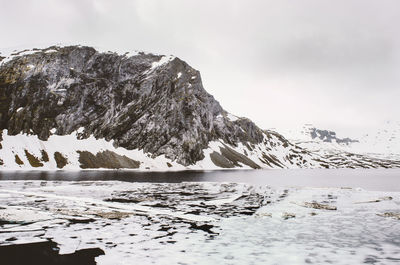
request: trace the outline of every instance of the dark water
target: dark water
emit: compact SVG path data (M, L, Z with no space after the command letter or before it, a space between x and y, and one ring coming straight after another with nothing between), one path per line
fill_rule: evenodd
M1 264L10 265L20 265L27 264L34 265L38 264L43 265L76 265L80 264L91 265L96 265L95 258L100 255L104 255L104 251L99 248L83 249L77 251L73 253L61 255L59 253L59 249L56 243L50 240L45 242L30 243L13 245L8 245L0 246L0 250Z
M400 191L400 169L299 169L295 170L238 170L216 171L190 171L168 172L140 172L119 170L97 171L0 171L0 180L22 180L67 181L94 181L98 180L107 181L148 182L175 183L184 182L240 182L254 184L276 186L298 186L321 187L350 187L354 188L359 187L367 190L394 191Z

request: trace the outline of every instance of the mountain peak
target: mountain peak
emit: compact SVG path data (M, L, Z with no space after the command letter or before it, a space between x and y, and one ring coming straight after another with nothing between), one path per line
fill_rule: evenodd
M204 89L199 72L177 57L158 55L140 52L119 54L114 52L100 52L89 46L52 46L44 49L25 50L13 53L2 60L0 67L0 128L10 136L28 135L37 136L37 146L46 146L56 137L74 136L73 142L82 147L78 150L71 149L70 153L62 156L88 167L96 161L102 161L99 165L104 168L106 158L116 160L125 165L141 165L127 160L120 155L141 152L152 158L165 157L170 165L176 163L185 166L194 166L206 160L218 167L295 167L336 166L332 162L326 161L317 154L312 154L293 144L277 133L261 130L249 119L237 117L225 111L217 101ZM97 141L103 139L108 147L92 153L82 143L93 139ZM44 149L32 150L28 146L13 155L30 157L39 156ZM53 150L54 157L60 157L59 147L54 148L58 151ZM133 157L134 160L147 159L142 157ZM116 155L110 153L110 147Z

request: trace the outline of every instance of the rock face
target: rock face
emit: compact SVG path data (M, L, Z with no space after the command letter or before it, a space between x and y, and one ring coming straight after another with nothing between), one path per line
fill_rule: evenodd
M116 145L130 149L141 149L156 156L162 154L185 165L191 164L204 158L202 151L211 140L222 139L229 143L246 140L255 143L262 142L262 132L251 122L247 120L232 122L216 118L224 113L218 102L204 90L199 73L180 59L149 54L140 54L130 57L109 53L99 53L94 48L73 46L61 48L54 47L32 54L19 57L3 65L0 71L1 110L0 117L0 129L8 129L9 134L28 133L33 132L42 140L48 140L51 128L57 128L56 134L68 134L81 127L85 128L81 137L86 137L93 134L97 138L113 139Z
M347 144L359 142L358 140L354 140L347 137L345 138L339 138L336 136L336 132L331 131L327 130L322 130L315 128L310 128L309 133L312 139L318 138L324 142L328 142L330 143L335 142L339 144L344 144L349 145Z
M46 146L49 137L75 134L79 141L90 137L112 141L114 149L121 147L125 150L140 150L152 158L162 156L183 166L189 166L205 159L210 159L216 166L226 168L240 167L245 165L252 168L269 167L329 167L330 161L292 144L275 132L261 130L251 120L236 117L224 111L218 102L203 88L199 72L177 57L140 53L129 56L110 52L102 53L90 47L77 46L59 47L53 46L42 50L36 49L15 54L2 60L0 67L0 129L10 135L24 134L37 136L42 146ZM77 150L81 167L102 167L119 168L124 167L137 168L141 162L137 157L128 157L108 152L89 154L84 150ZM58 168L72 159L64 156L61 149L49 154L50 160L55 156ZM219 147L210 154L205 154L205 150L214 142L220 142ZM43 162L37 161L37 165Z

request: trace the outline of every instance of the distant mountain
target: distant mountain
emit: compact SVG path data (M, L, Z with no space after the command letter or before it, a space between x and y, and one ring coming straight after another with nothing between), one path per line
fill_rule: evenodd
M347 137L339 137L335 131L325 129L321 129L317 128L311 124L306 124L299 128L293 128L289 130L281 130L282 134L289 139L297 143L313 142L331 144L331 146L348 146L359 142L359 139L354 139Z
M380 157L395 157L400 158L400 121L386 121L383 125L376 130L372 131L366 132L358 138L359 140L359 144L353 145L353 149L355 152L373 154L380 154Z
M306 124L300 129L282 130L283 135L293 143L314 152L319 152L323 150L326 152L349 152L357 154L366 155L372 157L390 159L396 160L400 159L400 122L386 121L381 127L376 130L361 134L355 139L347 137L338 137L334 131L315 128L312 124Z
M141 52L137 53L118 54L113 52L100 52L91 47L77 46L54 46L44 49L34 49L17 52L0 58L0 168L11 169L47 169L112 168L132 168L158 170L177 169L258 168L371 167L400 167L400 161L371 158L367 156L344 154L340 156L340 160L308 149L290 142L277 132L259 129L251 120L229 114L220 105L203 87L199 72L177 57L156 55ZM315 130L315 136L330 141L351 141L337 138L334 134Z

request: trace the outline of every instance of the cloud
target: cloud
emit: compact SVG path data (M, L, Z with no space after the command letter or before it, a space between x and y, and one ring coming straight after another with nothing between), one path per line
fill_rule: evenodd
M202 72L205 88L211 93L230 111L253 118L263 127L289 127L296 122L311 122L328 127L355 128L377 124L385 119L396 119L400 114L400 108L397 103L399 97L400 39L398 32L400 21L400 2L396 0L373 1L369 0L307 0L299 1L287 0L273 1L205 0L201 1L181 0L58 0L14 1L0 0L0 29L2 33L1 47L48 42L71 42L106 47L117 50L129 50L136 49L165 54L175 54Z

